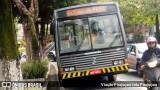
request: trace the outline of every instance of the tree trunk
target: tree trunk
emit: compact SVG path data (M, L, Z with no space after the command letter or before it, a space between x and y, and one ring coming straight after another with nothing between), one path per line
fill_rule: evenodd
M28 26L27 20L24 19L23 22L23 29L26 42L26 53L27 57L26 58L27 60L31 60L32 58L32 50L31 37L30 33L31 33L29 29L29 24Z
M39 55L40 51L39 52L40 47L38 38L39 34L39 33L36 32L39 31L35 29L37 29L36 24L38 21L38 17L39 9L38 4L38 0L30 0L30 6L29 10L32 16L33 17L29 17L30 23L34 26L31 26L35 28L34 29L30 29L33 31L31 32L36 34L32 36L32 49L33 59L39 60L40 59Z
M0 71L1 69L0 74L0 80L5 82L6 81L22 81L23 80L21 71L20 67L17 63L17 61L13 60L5 59L1 59L0 62ZM23 88L21 87L10 87L12 88L8 88L6 89L8 90L23 90ZM1 87L0 88L0 89L1 90L7 90Z
M44 56L44 44L45 32L45 26L44 17L41 17L41 40L40 38L41 44L40 42L41 46L41 50L40 48L41 55L41 58L45 57Z
M0 12L1 10L0 17L0 32L1 30L0 35L0 59L6 58L11 59L16 59L18 55L18 52L16 32L14 24L14 21L12 16L12 12L11 8L12 8L9 0L5 0L3 1L1 0L0 3Z
M160 37L159 34L160 36L159 29L159 20L158 15L157 13L155 20L156 18L156 37L159 44L160 42Z
M19 64L18 60L16 60L18 56L18 49L17 44L16 31L14 26L13 15L12 17L12 12L11 8L12 9L10 0L0 0L0 12L1 10L0 17L0 31L1 29L0 38L1 38L0 41L0 80L3 81L18 81L22 80L22 76L20 72ZM1 88L0 86L0 90L2 90L5 88ZM14 90L12 89L14 88L10 88L10 90ZM15 90L19 90L21 89L13 89ZM9 89L8 87L7 90Z

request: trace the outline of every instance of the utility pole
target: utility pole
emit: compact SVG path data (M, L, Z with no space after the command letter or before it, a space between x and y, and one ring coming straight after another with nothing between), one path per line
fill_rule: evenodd
M156 37L159 44L160 42L160 38L159 34L160 36L159 29L159 23L158 12L155 19L156 19Z
M159 17L158 13L157 11L155 19L156 29L156 38L158 42L159 45L160 41L160 37L159 34L160 36L159 27L159 20L158 15ZM158 1L160 0L154 0L154 4L155 10L157 8L160 2Z

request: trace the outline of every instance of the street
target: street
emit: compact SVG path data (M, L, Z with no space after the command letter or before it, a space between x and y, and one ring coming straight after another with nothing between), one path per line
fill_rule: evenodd
M147 88L145 87L136 87L138 86L134 87L110 87L106 86L96 87L69 87L63 88L65 87L60 87L59 83L57 82L58 80L56 73L57 74L56 72L53 72L54 71L57 69L53 66L55 65L51 65L52 69L51 67L50 69L52 72L50 72L48 77L50 78L47 78L51 81L53 81L53 82L48 84L49 87L47 87L47 90L118 90L116 89L123 90L147 90ZM143 83L143 79L137 76L137 74L135 70L129 69L129 72L128 73L120 74L117 75L117 79L116 82L117 80L120 84L119 80L120 81L127 83L130 83L134 81L141 81L141 83ZM99 85L102 84L100 85L104 84L100 81L98 81L96 81L101 79L97 78L93 80L97 80L95 81L91 81L87 84L89 85L92 84L96 82L96 83L98 82ZM88 80L83 80L85 81L80 82L81 85L83 85ZM103 77L101 78L107 81L106 77ZM74 81L77 82L77 81L78 80ZM75 83L72 84L75 85Z

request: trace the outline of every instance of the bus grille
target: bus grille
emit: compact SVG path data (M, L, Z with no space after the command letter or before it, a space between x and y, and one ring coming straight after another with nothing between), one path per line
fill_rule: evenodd
M92 69L100 67L104 67L111 66L113 65L113 61L116 60L124 60L125 58L125 49L121 50L123 49L113 49L111 50L104 50L100 52L102 53L97 53L89 54L85 55L84 53L80 54L78 54L63 56L60 57L61 61L61 66L62 68L67 67L74 67L72 66L76 67L76 70L81 70Z

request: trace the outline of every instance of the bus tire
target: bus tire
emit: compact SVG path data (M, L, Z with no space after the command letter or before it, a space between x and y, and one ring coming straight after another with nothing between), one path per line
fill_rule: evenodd
M116 81L117 77L117 75L110 75L109 74L108 79L110 82Z
M61 87L62 85L63 87L63 83L61 79L60 73L58 71L58 81Z

